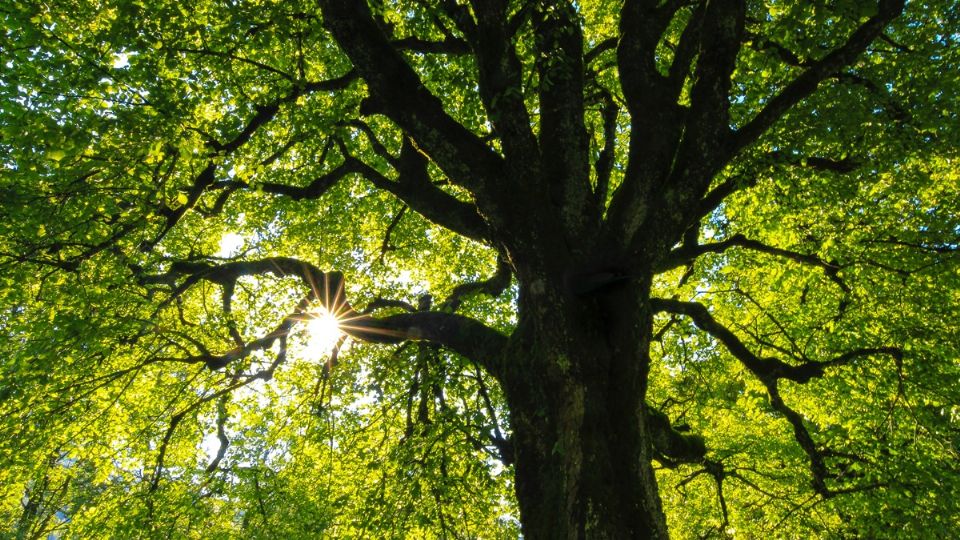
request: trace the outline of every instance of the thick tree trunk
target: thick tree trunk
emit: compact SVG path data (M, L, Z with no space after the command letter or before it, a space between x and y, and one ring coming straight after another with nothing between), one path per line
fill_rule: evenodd
M569 283L552 284L541 278L521 291L521 322L510 343L503 383L511 411L515 455L516 485L524 536L529 539L624 538L667 538L666 524L651 463L651 443L645 407L651 318L644 301L646 286L625 283L611 290L582 295L569 292Z

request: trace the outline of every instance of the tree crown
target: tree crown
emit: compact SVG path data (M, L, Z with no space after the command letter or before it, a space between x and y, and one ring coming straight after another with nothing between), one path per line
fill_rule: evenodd
M653 318L649 391L660 484L670 528L676 535L884 535L891 525L910 537L957 528L960 365L957 361L960 227L958 13L952 2L737 2L297 1L240 3L209 0L188 7L178 2L66 2L2 7L0 131L0 355L0 517L26 539L62 529L77 535L174 524L188 535L515 535L519 527L511 483L511 428L502 386L512 368L508 354L543 293L586 304L638 283ZM344 338L320 355L305 329L321 307L337 315Z

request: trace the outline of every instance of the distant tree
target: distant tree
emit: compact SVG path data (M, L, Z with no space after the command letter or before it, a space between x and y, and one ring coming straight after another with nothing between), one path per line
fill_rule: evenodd
M68 2L6 2L0 9L0 330L0 516L21 537L396 537L655 538L678 537L947 537L960 528L960 118L960 10L955 2L839 2L401 0ZM324 310L336 314L343 337L318 350Z

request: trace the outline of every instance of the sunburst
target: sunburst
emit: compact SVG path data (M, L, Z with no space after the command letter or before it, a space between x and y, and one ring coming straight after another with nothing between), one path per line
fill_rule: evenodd
M332 313L326 309L321 307L309 313L309 317L306 321L306 353L313 357L320 357L329 354L344 335L340 325L340 320Z

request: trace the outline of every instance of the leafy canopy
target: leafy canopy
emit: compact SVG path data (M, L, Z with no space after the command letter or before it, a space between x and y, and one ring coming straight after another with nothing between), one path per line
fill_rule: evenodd
M512 489L505 402L491 375L456 349L418 340L384 346L398 327L370 327L363 307L385 318L454 311L509 336L516 323L517 294L504 261L485 239L472 195L429 162L414 190L433 198L425 205L400 181L411 142L371 103L365 82L326 30L313 1L88 2L4 3L0 61L0 518L17 538L155 535L179 537L516 537L519 527ZM690 465L661 461L658 476L671 530L677 537L862 536L943 537L960 527L960 330L960 171L959 167L960 11L950 0L909 5L859 59L829 77L716 176L713 187L729 196L706 217L654 283L663 311L656 320L649 402L707 442L708 459ZM748 2L745 37L733 71L729 110L732 128L744 127L787 85L877 12L872 2L778 2ZM502 145L478 83L478 68L451 15L457 2L371 1L381 28L455 121L498 153ZM614 58L620 2L576 2L586 48L586 125L595 166L591 181L613 193L623 180L631 129ZM316 303L341 288L359 327L335 352L312 349L305 323ZM536 29L517 2L515 44L524 81L518 99L539 134L538 90L553 83L536 68ZM754 356L828 361L824 374L809 381L784 381L772 395L745 367L738 343ZM679 7L658 41L655 70L667 76L699 3ZM680 105L689 105L694 80L681 78Z

